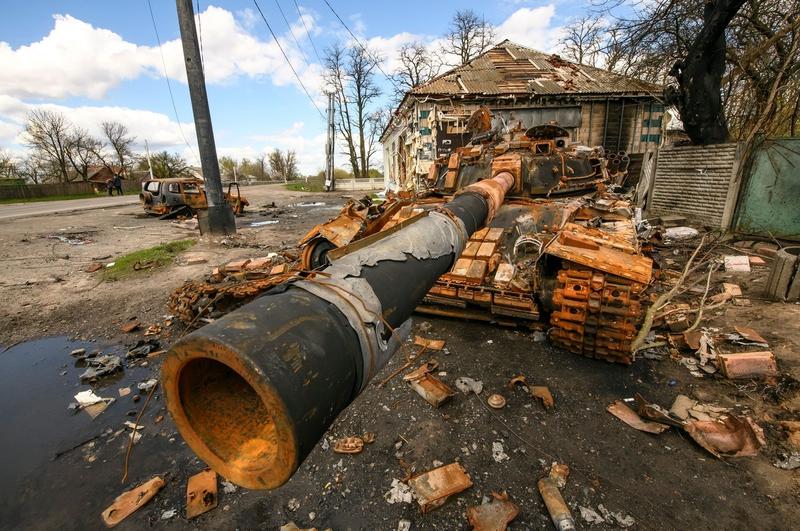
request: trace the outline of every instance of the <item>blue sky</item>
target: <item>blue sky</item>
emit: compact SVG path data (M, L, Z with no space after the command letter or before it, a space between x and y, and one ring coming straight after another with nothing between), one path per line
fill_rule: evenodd
M33 0L23 2L14 0L6 4L0 23L0 147L21 152L19 135L27 111L42 105L65 113L73 122L94 132L101 121L112 119L124 122L138 138L140 148L146 137L153 148L180 152L191 162L196 162L193 124L179 41L175 3L170 0L151 0L162 45L159 51L146 0L58 2ZM302 172L312 173L322 168L325 124L299 86L254 7L252 1L200 2L200 20L210 104L218 150L222 155L249 156L278 147L297 151ZM560 27L580 9L575 2L502 0L488 3L467 0L456 2L408 1L375 2L330 0L332 6L358 36L387 58L382 68L390 73L396 53L402 44L418 39L435 48L456 9L472 8L496 27L498 40L505 38L548 52L556 49ZM303 17L302 21L293 0L277 0L293 29L293 36L273 0L259 0L260 7L321 109L321 69L302 22L308 26L314 44L319 51L335 42L348 42L350 37L322 0L296 0ZM162 52L170 80L181 125L177 122L163 75ZM388 96L390 85L381 79Z

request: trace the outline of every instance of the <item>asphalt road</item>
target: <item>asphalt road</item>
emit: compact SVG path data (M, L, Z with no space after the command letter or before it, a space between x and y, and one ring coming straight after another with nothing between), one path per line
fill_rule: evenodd
M60 213L123 206L138 203L138 196L134 195L108 197L108 196L56 201L31 202L27 203L16 203L0 205L0 220L5 220L46 215Z

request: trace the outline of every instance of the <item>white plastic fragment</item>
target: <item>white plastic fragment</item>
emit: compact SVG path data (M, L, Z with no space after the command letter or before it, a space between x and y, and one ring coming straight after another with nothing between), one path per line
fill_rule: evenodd
M601 524L605 523L605 519L596 511L589 507L585 507L581 506L579 507L581 518L590 524Z
M392 482L391 489L384 494L384 497L388 504L403 503L411 503L413 500L413 496L410 487L396 478L394 478Z
M455 382L456 387L464 394L468 394L471 392L475 393L476 395L481 393L483 389L483 385L482 381L473 379L468 377L459 377Z
M499 463L510 459L508 455L505 453L504 448L501 442L496 441L492 443L492 456L495 461Z

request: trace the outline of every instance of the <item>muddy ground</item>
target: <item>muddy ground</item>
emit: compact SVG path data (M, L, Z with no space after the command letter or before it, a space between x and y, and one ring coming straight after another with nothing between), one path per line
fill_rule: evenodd
M16 220L0 225L4 272L0 285L0 345L12 348L0 353L0 403L4 425L0 437L0 529L102 529L100 513L120 493L158 474L167 484L151 502L121 524L118 529L275 529L292 520L301 527L397 530L399 521L408 520L412 529L468 529L465 510L493 492L505 491L521 510L511 529L551 528L535 484L554 460L567 463L572 471L563 494L581 528L619 528L619 521L594 525L580 518L580 508L604 509L632 519L636 529L792 529L798 517L798 471L781 470L771 464L788 448L785 435L774 422L799 417L800 403L789 378L774 386L732 381L717 377L696 378L665 354L659 359L638 359L631 368L585 359L557 350L531 332L415 315L414 333L445 340L447 350L430 355L439 361L439 378L452 386L460 375L480 379L485 387L480 397L460 394L435 410L397 377L382 389L371 384L340 417L287 484L271 493L220 487L219 508L188 522L184 517L186 479L204 467L183 442L165 411L162 393L156 392L142 419L142 440L134 447L127 482L121 482L127 438L118 430L142 408L142 400L135 402L136 384L158 374L159 355L92 386L98 395L117 399L93 421L84 411L74 416L66 407L76 392L90 387L78 383L83 368L68 355L76 347L121 353L143 333L122 334L119 327L133 316L144 324L163 323L170 290L233 258L260 256L291 244L316 223L333 215L345 199L337 195L288 192L276 186L245 189L255 209L240 221L241 236L222 243L201 242L189 251L209 258L204 265L176 265L117 282L103 282L97 274L82 271L94 260L194 235L170 222L140 216L137 206ZM613 401L639 394L666 407L680 393L749 413L765 429L768 445L758 457L718 460L674 428L656 436L630 429L604 410ZM718 308L708 324L723 327L745 324L760 331L778 357L780 371L800 379L800 306L760 300L767 267L748 273L718 275L741 284L751 305ZM390 504L383 498L394 480L453 461L461 462L475 485L427 515L413 504ZM556 407L549 412L520 389L508 390L507 381L522 372L532 384L550 386ZM373 432L377 439L359 455L338 455L330 449L335 438ZM501 392L509 403L501 410L489 410L484 401L490 392ZM92 241L78 246L43 237L66 232ZM282 212L275 218L257 214L260 205L274 201ZM159 336L163 348L182 332L176 324ZM404 361L399 353L376 379L381 380ZM249 223L272 219L280 223L248 228ZM493 455L493 443L499 443L506 457ZM134 392L119 398L118 389L131 386ZM162 515L173 508L178 514L164 521ZM300 202L326 205L286 207Z

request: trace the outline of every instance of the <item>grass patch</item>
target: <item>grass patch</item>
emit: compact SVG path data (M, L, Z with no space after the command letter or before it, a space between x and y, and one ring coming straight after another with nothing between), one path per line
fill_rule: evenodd
M153 247L132 252L122 256L116 259L113 266L102 270L103 279L109 281L120 280L134 274L149 272L155 269L166 266L172 263L177 255L195 245L197 241L193 239L184 239L163 244Z
M299 180L287 183L285 186L286 189L291 191L308 192L324 192L324 180L314 178L310 178L307 183L303 180Z

